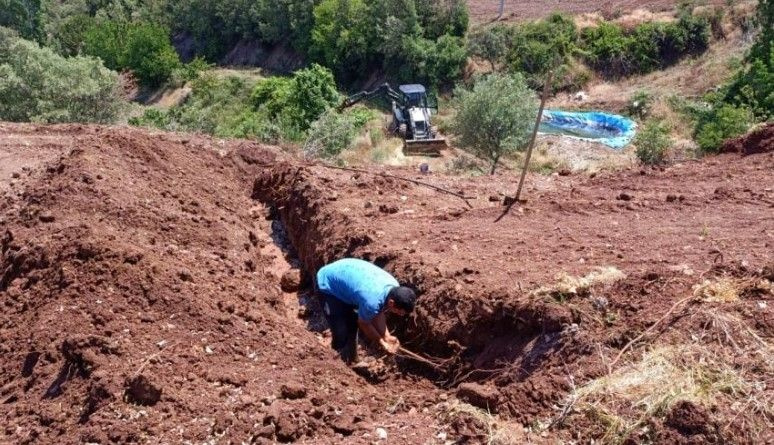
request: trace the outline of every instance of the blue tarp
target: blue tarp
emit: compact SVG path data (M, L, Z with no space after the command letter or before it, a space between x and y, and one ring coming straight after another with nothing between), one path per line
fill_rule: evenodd
M555 110L545 110L539 131L545 134L560 134L601 143L616 149L621 149L630 143L636 132L637 123L623 116L599 112L567 112Z

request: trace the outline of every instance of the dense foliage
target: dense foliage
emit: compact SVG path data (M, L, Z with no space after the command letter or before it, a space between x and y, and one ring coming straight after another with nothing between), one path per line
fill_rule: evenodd
M454 119L453 127L461 145L475 154L492 162L490 173L494 173L500 158L504 155L524 148L534 127L538 109L535 93L528 88L526 81L522 75L506 75L495 73L477 81L471 90L458 88L455 92L457 102L457 113Z
M753 117L749 109L736 107L728 104L719 105L708 112L703 114L698 120L694 137L700 149L704 153L717 153L720 147L725 140L738 136L746 132L750 127Z
M138 22L132 23L113 20L106 20L93 23L83 34L83 53L101 58L107 67L116 70L130 69L143 84L156 86L168 80L175 69L179 68L181 64L178 56L171 44L168 30L163 26L151 23Z
M111 123L118 117L123 105L120 94L117 74L109 70L97 59L85 57L64 58L47 48L42 48L36 43L19 38L12 30L0 27L0 120L15 121L30 121L51 123L60 122L86 122Z
M306 69L297 71L292 77L274 77L252 81L234 76L222 78L206 73L201 75L193 82L191 95L183 104L166 111L150 109L141 117L130 120L133 125L151 126L171 130L198 131L222 137L234 137L253 138L266 142L275 143L286 141L298 142L303 140L310 125L329 109L338 103L340 98L330 71L318 65L314 65Z
M581 34L582 44L588 63L598 71L610 77L619 77L639 73L645 73L668 66L686 55L699 54L708 48L710 36L710 25L706 18L683 13L676 23L643 23L629 31L618 25L611 23L602 23L598 27L586 28Z
M728 88L725 96L725 100L736 105L748 107L760 120L774 119L774 0L760 0L756 20L760 33L745 60L746 65L736 76Z

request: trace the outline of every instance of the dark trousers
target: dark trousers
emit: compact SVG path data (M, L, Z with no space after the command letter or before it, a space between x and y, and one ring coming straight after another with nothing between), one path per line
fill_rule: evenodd
M340 355L345 362L350 363L356 360L356 353L358 330L358 321L357 308L341 301L334 296L318 291L323 307L323 311L330 328L332 336L332 346Z

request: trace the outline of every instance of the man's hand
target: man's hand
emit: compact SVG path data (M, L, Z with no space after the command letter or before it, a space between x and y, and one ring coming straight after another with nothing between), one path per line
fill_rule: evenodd
M394 336L385 337L380 339L379 343L386 352L390 354L396 354L400 347L400 343L398 339Z

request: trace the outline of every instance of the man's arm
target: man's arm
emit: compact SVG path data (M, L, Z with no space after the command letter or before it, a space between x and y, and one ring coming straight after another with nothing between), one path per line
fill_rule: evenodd
M398 339L390 334L386 327L386 315L382 312L369 322L358 317L358 324L360 328L369 340L378 344L388 352L395 353L400 345Z

